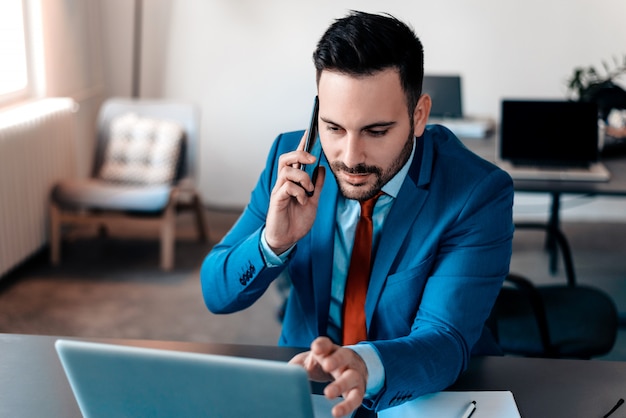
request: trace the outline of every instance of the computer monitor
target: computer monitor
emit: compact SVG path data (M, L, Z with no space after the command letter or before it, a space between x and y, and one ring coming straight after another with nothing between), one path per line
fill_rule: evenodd
M423 86L423 93L430 94L432 101L430 116L436 118L445 118L458 119L463 118L461 84L461 77L458 75L424 75Z

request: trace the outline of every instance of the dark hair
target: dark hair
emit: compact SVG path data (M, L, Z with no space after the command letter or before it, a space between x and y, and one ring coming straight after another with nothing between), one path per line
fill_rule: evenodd
M336 20L327 30L321 38L313 55L313 59L317 74L318 83L323 70L333 70L352 75L370 75L389 68L398 68L402 87L405 93L410 117L421 95L423 75L423 46L411 28L391 15L377 15L353 10L348 16Z

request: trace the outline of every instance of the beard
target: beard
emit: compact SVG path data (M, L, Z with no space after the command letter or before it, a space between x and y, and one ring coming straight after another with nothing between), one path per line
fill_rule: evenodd
M413 125L411 122L411 130L406 142L401 151L388 168L384 169L380 167L361 164L351 167L346 166L342 161L334 161L329 164L338 185L340 192L344 198L362 201L368 200L376 195L389 180L390 180L399 172L410 157L413 147L414 138L413 131ZM341 172L352 174L370 174L374 175L375 180L373 184L368 183L358 184L348 184L337 175Z

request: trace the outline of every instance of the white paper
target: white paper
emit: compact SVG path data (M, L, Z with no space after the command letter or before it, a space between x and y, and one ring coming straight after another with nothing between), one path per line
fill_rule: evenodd
M476 409L471 418L521 418L512 393L508 391L465 391L461 392L443 391L423 396L395 407L387 409L378 413L378 418L417 418L421 417L428 418L434 417L441 418L461 418L466 409L471 401L476 401Z

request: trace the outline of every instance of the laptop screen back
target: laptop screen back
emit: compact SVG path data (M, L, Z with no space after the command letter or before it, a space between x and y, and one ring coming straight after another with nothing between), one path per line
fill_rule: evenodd
M562 101L502 100L499 155L501 160L510 161L513 165L560 166L584 167L598 160L598 117L596 104L590 103Z
M461 76L455 76L425 75L423 82L423 92L429 94L432 99L432 107L430 112L430 116L436 118L463 118L461 90Z
M303 368L276 361L171 351L57 339L56 348L82 413L86 418L133 417L214 417L229 418L252 417L272 417L313 418L314 414L308 378Z

